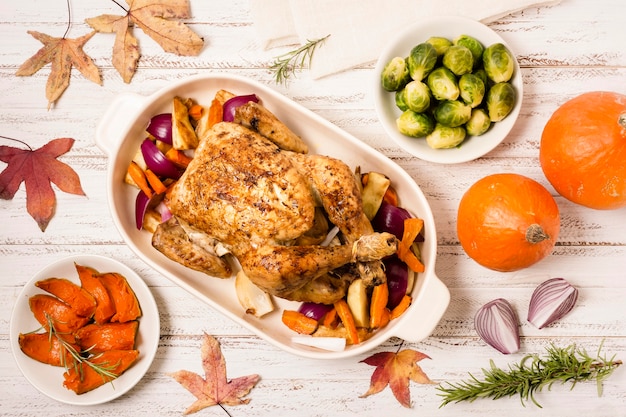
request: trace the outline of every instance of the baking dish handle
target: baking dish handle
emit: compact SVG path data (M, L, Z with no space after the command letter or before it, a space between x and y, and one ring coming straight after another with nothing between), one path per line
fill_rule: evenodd
M121 93L114 98L104 113L96 128L96 145L111 157L113 153L117 151L124 137L124 133L128 126L132 121L137 110L141 108L143 102L146 97L133 93Z
M434 274L424 283L424 287L420 289L420 293L428 297L428 302L418 302L405 312L401 322L394 331L396 336L410 342L418 342L430 336L433 331L443 316L450 302L450 293L446 285Z

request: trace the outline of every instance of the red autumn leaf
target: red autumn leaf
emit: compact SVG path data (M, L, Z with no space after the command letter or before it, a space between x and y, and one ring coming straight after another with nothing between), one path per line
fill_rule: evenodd
M362 398L379 392L389 385L396 399L405 407L410 408L410 398L409 385L410 381L422 384L431 384L433 383L416 363L426 358L430 359L427 355L413 350L403 350L398 353L388 352L383 352L377 353L361 361L372 366L376 366L371 378L371 382L369 390L361 396Z
M259 380L260 376L255 374L241 377L228 381L226 377L226 365L218 341L208 334L204 334L201 350L202 364L205 374L205 379L195 373L183 370L170 374L173 378L194 395L197 399L192 405L185 410L184 414L191 414L213 405L237 405L246 404L251 400L241 398L249 393Z
M25 182L27 211L36 221L43 233L54 214L56 205L56 197L50 183L54 183L61 190L68 193L79 195L85 195L82 189L79 177L72 168L56 159L70 150L74 142L72 138L59 138L51 141L42 147L33 151L7 146L0 146L0 161L8 164L0 174L0 198L8 200L13 198L22 182Z
M51 68L46 87L46 97L49 103L48 108L57 100L69 85L71 68L75 66L86 78L100 85L102 84L101 78L98 69L92 60L83 50L84 44L97 32L92 32L79 38L73 39L52 37L48 35L34 31L27 32L45 45L22 65L15 74L19 76L30 76L47 64L51 62Z
M153 0L125 0L129 6L126 15L119 15L105 14L85 20L96 32L109 33L117 33L113 49L113 64L125 82L129 83L135 71L140 54L138 42L131 30L135 24L162 47L164 51L185 56L194 56L199 54L203 46L203 39L181 22L171 19L185 19L190 17L190 8L188 0L165 0L157 2Z

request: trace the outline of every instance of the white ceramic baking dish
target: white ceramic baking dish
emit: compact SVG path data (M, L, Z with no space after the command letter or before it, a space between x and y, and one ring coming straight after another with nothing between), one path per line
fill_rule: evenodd
M368 351L394 336L413 342L422 340L430 335L443 315L449 303L449 290L435 274L436 246L435 223L427 200L412 178L394 162L354 137L309 110L262 84L239 76L220 74L211 74L189 78L174 83L149 96L126 94L119 95L110 105L97 126L96 143L109 157L107 184L109 206L114 222L126 243L148 265L175 283L234 321L249 329L263 339L288 352L310 358L340 358L353 356ZM292 343L293 332L281 323L281 311L285 308L295 309L299 304L276 298L277 310L260 319L245 313L236 296L233 279L218 279L193 271L170 260L152 247L150 233L137 230L135 225L134 204L137 190L123 183L128 165L145 136L145 129L151 117L160 113L170 111L173 96L189 97L208 105L217 90L222 88L237 94L257 94L267 108L308 143L311 153L325 154L342 160L352 167L361 166L363 172L374 170L387 174L397 191L402 205L425 222L425 240L421 249L426 271L420 274L412 293L413 303L404 315L393 321L367 341L338 352L325 350Z

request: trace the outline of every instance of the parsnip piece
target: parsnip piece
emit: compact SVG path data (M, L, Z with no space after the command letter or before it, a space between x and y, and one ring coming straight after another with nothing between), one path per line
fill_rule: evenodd
M255 285L241 269L236 275L235 280L235 289L240 303L247 313L257 317L261 317L273 311L275 307L272 299L270 295Z
M347 298L347 302L355 321L356 327L368 327L370 322L369 315L369 301L367 293L367 289L362 279L358 278L352 282L348 289Z
M369 172L367 182L363 189L362 195L363 205L363 210L368 219L372 220L382 203L384 195L390 185L391 181L385 175L375 172Z
M174 148L180 150L195 149L198 145L199 141L188 115L188 108L179 97L174 97L173 101L172 124L172 144Z

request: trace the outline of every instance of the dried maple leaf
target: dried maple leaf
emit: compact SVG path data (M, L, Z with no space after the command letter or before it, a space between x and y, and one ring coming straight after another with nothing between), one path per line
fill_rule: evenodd
M191 414L213 405L235 405L246 404L251 400L241 398L247 395L260 379L259 375L255 374L238 378L228 381L226 377L226 365L218 341L208 334L204 334L201 350L202 364L205 374L205 379L195 373L183 370L170 374L173 378L194 395L197 399L192 405L185 410L184 414Z
M410 399L409 384L410 380L422 384L431 384L433 383L416 363L426 358L430 359L427 355L413 350L403 350L398 353L388 352L383 352L377 353L361 361L372 366L376 366L371 378L371 382L369 390L361 396L362 398L379 392L389 385L396 399L405 407L410 408Z
M22 182L25 182L27 211L36 221L43 233L54 214L56 203L55 193L51 186L51 182L58 186L62 191L78 195L85 195L82 189L79 177L71 167L55 159L70 150L74 142L72 138L59 138L51 141L42 147L33 151L7 146L0 146L0 160L8 164L0 174L0 198L9 200L13 198Z
M51 63L51 69L46 86L46 97L48 101L48 109L57 100L69 85L71 69L73 65L89 80L101 85L102 83L99 70L92 60L83 50L84 44L97 32L93 32L75 39L54 37L34 31L27 31L31 35L45 45L19 67L16 73L17 76L30 76L47 64Z
M184 19L190 17L190 9L188 0L163 0L156 2L152 0L125 0L129 6L126 16L106 14L86 19L86 23L98 32L107 33L117 33L113 48L113 64L123 78L124 82L129 83L133 76L140 56L138 41L132 33L132 29L134 25L138 26L167 52L187 56L194 56L199 54L203 46L204 41L183 23L172 19Z

